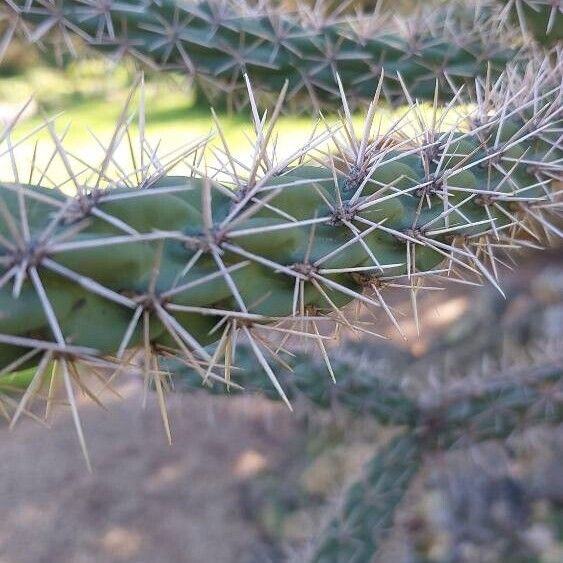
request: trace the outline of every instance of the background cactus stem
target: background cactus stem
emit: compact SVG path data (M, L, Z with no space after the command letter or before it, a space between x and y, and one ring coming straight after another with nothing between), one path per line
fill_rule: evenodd
M495 27L499 20L489 7L472 12L460 5L458 10L444 9L398 26L380 10L355 16L328 12L320 22L312 11L307 19L264 4L254 7L241 2L220 2L205 0L195 2L129 0L98 3L75 0L10 0L3 9L10 22L3 42L6 46L17 32L57 54L61 61L75 55L78 44L84 43L117 61L127 55L150 69L178 71L194 79L199 93L208 96L212 102L234 107L249 104L243 74L249 73L259 96L271 101L288 80L288 98L294 101L294 108L312 107L317 110L339 105L339 94L335 77L342 76L351 105L370 101L374 84L384 70L383 94L390 102L402 99L402 81L415 98L433 99L435 79L440 81L440 95L448 100L462 84L472 88L475 77L487 75L498 76L509 62L519 56L517 51L499 40Z

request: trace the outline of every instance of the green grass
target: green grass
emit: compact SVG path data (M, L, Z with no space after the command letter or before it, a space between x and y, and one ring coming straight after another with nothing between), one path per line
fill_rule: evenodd
M72 64L63 71L43 66L34 66L15 76L0 78L0 103L7 102L14 108L21 106L32 95L37 108L34 114L21 122L13 134L14 144L44 123L44 117L61 113L53 126L60 136L70 126L63 143L71 153L93 165L99 164L103 159L104 153L88 130L93 131L103 144L108 145L134 79L133 73L124 65L111 70L101 59L91 59ZM146 77L146 135L152 147L159 146L159 153L164 154L186 143L193 143L209 134L213 127L210 110L194 103L193 93L185 81L177 76L166 74ZM253 130L248 112L233 114L219 114L222 129L234 156L244 162L249 162L252 152L248 137L252 138ZM312 117L283 115L279 121L276 129L278 137L277 145L280 155L287 155L308 141L314 122ZM28 178L35 142L37 146L35 162L42 169L51 156L53 145L48 128L43 128L15 150L19 179ZM55 157L49 169L49 181L56 184L69 179L61 158ZM404 112L404 108L392 109L379 110L377 118L381 120L383 130ZM0 180L13 182L14 176L10 160L5 155L0 160ZM115 156L126 170L132 167L125 145ZM353 116L359 134L362 130L362 114ZM209 151L207 161L210 167L221 166ZM136 119L131 126L132 139L136 138L138 131ZM138 94L130 105L132 111L138 108ZM78 160L71 159L75 171L81 169ZM220 139L214 138L211 147L220 147ZM335 116L326 116L327 122L335 123Z
M64 72L43 67L30 68L25 74L0 79L0 102L9 103L13 112L32 96L36 110L34 114L21 122L14 132L12 141L16 143L43 124L45 116L60 115L53 126L60 136L70 126L63 145L75 155L93 164L100 162L104 154L88 130L93 131L103 144L108 144L128 96L134 77L122 67L108 75L104 72L105 66L95 62L73 67ZM184 144L194 142L208 135L212 128L211 110L195 105L193 93L183 81L164 75L146 81L146 134L153 147L159 144L159 153L163 154ZM43 128L16 150L20 179L28 175L35 142L39 142L35 161L41 169L51 156L52 142L48 128ZM245 136L253 133L248 114L243 114L220 115L222 129L235 154L244 159L249 153L249 143ZM279 122L280 147L286 138L291 138L291 146L306 142L312 126L311 117L283 117ZM68 174L57 157L49 169L49 178L56 183L65 180ZM0 162L0 179L6 181L14 180L11 167L5 156ZM136 119L131 126L132 138L139 134ZM131 113L138 108L138 94L131 104ZM118 152L118 160L128 161L128 157Z

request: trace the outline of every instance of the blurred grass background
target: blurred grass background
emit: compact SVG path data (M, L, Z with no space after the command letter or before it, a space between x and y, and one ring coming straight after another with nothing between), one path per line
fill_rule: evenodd
M21 44L0 69L0 124L8 124L31 97L31 101L11 136L14 144L36 131L29 139L16 148L16 159L20 180L28 176L36 141L38 146L35 162L40 170L51 156L53 143L48 129L44 127L45 119L57 116L54 127L59 136L64 135L64 147L93 166L103 161L104 153L92 133L107 146L138 73L126 62L116 66L101 58L87 56L76 61L71 61L60 69L48 59L21 51ZM146 137L161 155L206 137L214 128L210 108L205 101L197 101L192 86L184 77L169 72L145 75ZM249 111L233 112L218 110L219 122L232 154L242 162L248 163L252 155L253 130ZM276 126L277 143L276 150L280 157L288 155L308 142L317 119L305 113L300 115L288 114L282 115ZM382 104L376 115L374 131L380 126L383 131L405 113L406 107L391 108ZM49 166L49 179L56 183L67 181L69 176L59 158ZM13 181L14 175L7 154L0 161L0 180ZM124 143L117 153L117 159L130 172L131 165L128 150ZM353 118L357 133L361 134L363 126L363 113L355 113ZM211 169L222 166L214 155L208 150L206 160ZM138 124L136 116L130 127L131 137L135 140L138 133ZM337 115L325 115L326 124L334 126L338 119ZM138 91L131 105L129 115L139 108ZM430 104L424 104L422 110L429 119L432 110ZM217 134L208 146L217 147L222 145ZM316 134L325 132L325 124L320 124Z

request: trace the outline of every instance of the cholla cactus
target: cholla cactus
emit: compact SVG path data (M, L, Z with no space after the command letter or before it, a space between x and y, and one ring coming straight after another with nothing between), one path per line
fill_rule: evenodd
M453 445L466 444L468 439L473 442L506 437L524 424L529 427L535 423L560 423L563 419L563 406L561 398L563 368L560 358L557 362L520 373L513 373L489 380L481 386L468 385L452 390L444 389L439 397L419 404L419 417L416 423L400 433L378 452L367 465L361 479L350 486L345 495L338 515L330 521L307 560L317 563L333 563L347 561L370 561L376 555L387 532L393 523L395 511L402 500L413 478L418 472L426 456L439 451L445 451Z
M288 97L300 109L312 105L317 109L325 109L328 104L338 103L339 94L335 79L336 73L341 77L350 103L369 102L382 70L386 71L381 91L390 101L402 97L401 79L414 97L433 100L435 79L439 79L441 95L448 100L460 85L472 86L474 79L487 73L498 76L508 62L517 57L517 52L499 40L494 30L497 20L487 11L474 13L467 24L459 22L455 10L447 10L398 25L394 24L379 11L351 18L340 18L337 11L327 15L316 10L306 11L304 17L291 16L271 6L250 7L243 2L221 2L206 0L194 2L129 0L125 1L43 0L10 0L3 9L11 22L3 45L8 44L14 32L19 28L32 42L45 42L49 49L73 52L76 38L117 60L127 54L150 68L180 71L194 78L211 99L228 96L232 103L245 105L248 101L243 75L249 73L258 94L271 100L288 80Z
M526 35L531 34L541 45L553 46L558 44L563 38L563 2L560 0L502 0L506 5L504 13L509 16L520 25L522 32Z
M221 178L171 176L172 165L192 154L194 172L201 166L201 144L163 164L142 136L141 168L128 175L117 164L118 178L112 181L110 170L119 141L127 138L126 111L100 167L88 166L90 185L75 174L50 121L47 125L76 192L72 197L33 181L23 182L15 167L15 183L0 183L0 304L0 371L4 373L35 366L37 370L24 396L18 415L41 385L53 360L63 379L81 439L82 433L74 402L73 379L81 380L74 364L123 370L141 354L143 376L154 380L162 406L164 389L158 358L175 356L193 367L204 380L213 379L233 384L229 368L238 335L243 335L279 395L291 405L266 357L276 349L275 336L282 336L281 346L294 335L313 339L326 357L325 340L329 337L319 323L326 320L365 333L370 327L342 311L351 301L371 312L382 308L400 329L385 301L386 286L405 287L415 296L425 280L444 275L455 280L487 280L499 288L497 269L502 252L562 235L555 222L561 207L554 181L561 178L561 95L559 69L545 61L523 77L511 71L495 85L476 83L480 103L475 111L448 128L436 112L428 124L415 102L400 121L418 124L414 133L396 123L389 131L372 136L374 118L383 86L382 78L359 137L354 130L343 89L344 114L340 136L332 127L281 160L272 149L275 121L281 110L281 97L269 122L259 114L250 89L256 138L250 165L240 168L226 144L223 149L227 160ZM10 127L3 136L8 154L13 150ZM331 139L336 150L328 152L319 145ZM213 355L205 347L217 341Z

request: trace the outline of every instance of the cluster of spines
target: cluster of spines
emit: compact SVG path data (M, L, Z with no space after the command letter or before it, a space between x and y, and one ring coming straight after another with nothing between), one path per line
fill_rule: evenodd
M4 9L11 21L3 44L6 48L17 29L34 42L45 41L49 49L55 44L72 54L76 38L117 60L127 55L154 69L175 70L193 77L212 100L228 97L232 104L248 104L243 74L250 74L258 94L268 99L276 96L286 79L289 83L288 99L295 101L294 107L303 108L306 99L318 110L338 103L339 93L335 79L337 73L346 85L347 95L351 103L369 102L374 85L383 70L385 75L382 91L388 100L402 99L402 80L414 97L433 99L436 78L440 83L441 96L448 100L460 85L472 86L473 80L489 71L498 75L518 53L495 39L491 14L477 12L469 25L460 24L450 10L440 12L441 17L424 18L404 27L403 33L378 11L371 15L342 18L333 15L318 21L312 14L308 22L270 7L252 8L236 3L207 0L192 2L128 0L98 3L79 0L9 0Z

